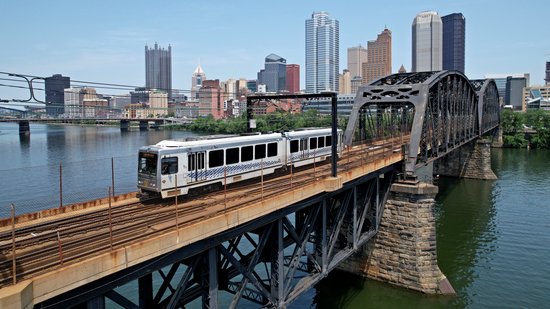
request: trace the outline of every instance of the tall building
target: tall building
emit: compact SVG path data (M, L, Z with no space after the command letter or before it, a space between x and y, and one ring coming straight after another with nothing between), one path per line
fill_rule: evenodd
M166 92L171 99L172 84L171 63L171 46L169 45L167 50L159 47L157 43L155 43L154 48L149 49L149 48L146 44L145 49L146 79L146 88L151 89L155 89Z
M550 85L550 61L547 61L546 64L545 79L546 85Z
M441 18L443 26L443 70L457 70L461 72L465 72L465 31L466 23L465 18L462 13L455 13L444 16Z
M442 22L436 11L426 11L418 14L415 18L412 25L412 65L411 72L434 71L442 70L442 33Z
M386 28L377 36L377 39L367 43L367 61L365 65L365 72L363 72L363 83L367 84L372 81L391 74L392 64L392 32Z
M314 12L311 19L307 19L305 23L305 53L306 93L316 93L324 91L338 91L339 57L339 20L331 19L327 12Z
M485 75L485 79L493 79L497 87L500 99L500 105L511 105L512 109L521 110L523 107L522 99L523 93L523 88L530 85L530 74L526 73L522 74L489 74Z
M362 77L362 69L363 63L367 63L367 48L360 45L349 48L347 50L347 70L349 70L351 77L360 76Z
M280 92L286 89L286 59L283 58L275 54L269 54L265 59L264 69L261 70L258 74L258 83L265 84L268 92Z
M286 67L286 90L290 93L292 94L301 92L300 91L300 66L297 64L287 64Z
M203 116L212 115L215 119L219 119L223 118L224 114L224 101L226 100L225 95L220 87L220 83L218 79L214 80L204 80L201 87L199 91L199 116Z
M342 74L339 75L339 90L338 94L348 94L352 93L351 88L351 74L349 70L345 69L344 69Z
M56 74L49 77L45 78L45 91L46 113L51 116L57 116L65 113L64 104L64 89L70 88L70 77L64 76L60 74Z
M207 79L205 73L199 63L192 76L191 93L191 101L198 101L198 94L199 90L202 86L202 82Z

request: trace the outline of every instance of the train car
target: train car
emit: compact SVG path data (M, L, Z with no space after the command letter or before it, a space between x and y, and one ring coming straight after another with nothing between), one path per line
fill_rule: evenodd
M183 141L165 140L153 145L140 148L138 158L138 185L139 193L142 198L160 196L164 198L179 195L185 195L192 189L219 187L225 182L229 184L274 173L278 169L290 165L301 166L324 160L331 155L331 148L332 142L331 129L310 129L290 132L206 139L194 141ZM339 140L342 141L342 131L338 130ZM339 142L338 149L342 149L342 142Z
M331 156L332 136L332 130L329 128L324 128L322 129L313 129L292 131L284 133L286 139L285 144L287 151L284 160L288 166L291 164L296 167L311 164L315 161L317 162L322 161ZM338 143L337 147L339 154L343 146L343 131L338 129Z
M187 194L190 189L221 184L225 178L228 184L239 181L260 176L263 168L263 174L270 174L282 166L281 155L284 151L283 136L279 133L222 138L193 141L180 141L166 140L153 145L140 148L138 162L138 187L142 196L154 196L159 195L163 198L171 196Z

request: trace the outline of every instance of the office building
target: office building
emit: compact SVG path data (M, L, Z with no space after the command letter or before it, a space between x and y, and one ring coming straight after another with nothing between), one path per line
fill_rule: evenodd
M345 69L344 69L342 74L339 75L339 90L338 94L348 94L352 93L351 90L351 74L349 70Z
M377 36L377 39L367 43L367 62L363 66L365 69L362 76L363 78L363 84L367 84L380 78L391 74L392 62L392 32L386 28Z
M192 77L191 92L191 96L190 100L193 101L198 101L198 92L202 85L202 82L207 79L205 73L202 68L199 64L193 73Z
M64 89L70 88L70 77L64 76L60 74L56 74L49 77L45 78L45 93L46 111L47 115L54 117L58 116L65 113L64 104L65 103L64 96Z
M148 117L165 117L168 113L168 94L164 91L153 89L148 89L143 87L139 87L134 90L136 91L130 92L131 100L131 105L136 106L140 105L147 110L145 111Z
M546 85L550 85L550 62L547 61L546 63L545 78Z
M95 88L86 87L82 88L68 88L64 89L64 110L65 117L70 118L82 118L91 117L95 116L95 112L93 111L93 107L97 100L102 100L98 96ZM104 111L107 107L106 100L99 103ZM84 102L88 102L85 105Z
M441 18L443 26L443 70L457 70L461 72L465 72L465 30L466 22L462 13L454 13L449 15L444 16Z
M155 89L167 93L169 98L171 98L172 85L171 62L171 47L169 44L168 49L160 48L156 42L153 49L145 45L145 56L146 78L146 82L145 87L149 89Z
M411 72L436 71L442 70L442 23L441 19L435 11L426 11L418 14L415 18L412 25L412 67Z
M546 110L550 110L550 88L549 84L544 86L533 86L524 88L523 97L523 110L540 109Z
M265 84L268 92L273 92L277 93L282 91L286 89L286 59L283 58L275 54L269 54L265 59L264 69L261 70L257 75L258 79L258 83Z
M301 92L300 91L300 66L297 64L287 64L286 67L286 90L290 93L292 94Z
M324 91L338 91L339 57L339 20L331 19L328 13L324 12L313 12L311 19L306 19L305 26L305 61L306 83L306 93L318 93Z
M363 72L362 71L363 64L367 62L367 49L359 44L358 46L349 48L347 50L347 70L349 70L351 77L360 76L362 77Z
M216 119L220 119L224 117L224 102L226 99L224 91L221 89L219 80L218 79L214 80L205 80L202 82L202 86L199 90L199 116L205 116L212 115Z
M522 105L523 87L530 86L530 75L527 73L523 74L489 74L485 75L485 79L493 79L496 84L500 99L499 100L501 105L507 105L516 110L520 110L523 108Z

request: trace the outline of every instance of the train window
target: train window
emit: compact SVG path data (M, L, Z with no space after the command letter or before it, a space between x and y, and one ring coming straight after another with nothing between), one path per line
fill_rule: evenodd
M162 158L161 161L161 174L163 175L174 174L178 172L178 158L176 157L168 157L166 158Z
M188 171L194 171L196 167L195 161L196 159L196 154L194 153L190 154L188 154Z
M157 163L157 155L152 153L140 152L139 155L139 173L152 175L156 175Z
M260 145L255 145L255 159L262 159L266 157L266 145L264 144L258 144Z
M213 168L215 167L222 166L224 157L223 154L223 150L214 150L209 152L209 158L208 156L209 162L209 168Z
M230 149L226 149L226 164L234 164L239 162L239 148L228 148Z
M298 142L300 141L296 140L291 140L290 143L290 151L291 153L295 153L299 151L299 147L297 146L299 146Z
M319 148L324 148L325 146L325 137L323 136L319 137L318 138L318 144Z
M328 147L332 145L332 136L331 137L330 135L325 137L326 139L326 147Z
M316 149L317 147L317 138L313 137L314 138L310 138L310 149Z
M199 152L197 155L197 169L199 169L200 170L205 168L205 153L203 152Z
M267 156L270 157L277 156L278 152L278 147L277 143L269 143L267 146Z
M253 158L253 146L246 146L241 148L241 162L251 161Z

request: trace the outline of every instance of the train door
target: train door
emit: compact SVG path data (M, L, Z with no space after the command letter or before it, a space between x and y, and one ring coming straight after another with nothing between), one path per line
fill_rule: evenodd
M176 185L176 179L178 172L178 156L166 156L161 158L161 181L162 185L161 186L163 190L171 190L175 189ZM182 184L179 182L178 186Z
M205 160L206 154L204 150L199 152L194 152L188 153L188 171L190 175L189 182L196 182L206 180L207 177Z
M300 148L300 159L302 160L307 159L309 158L308 143L308 139L306 136L305 138L301 138L299 142Z

